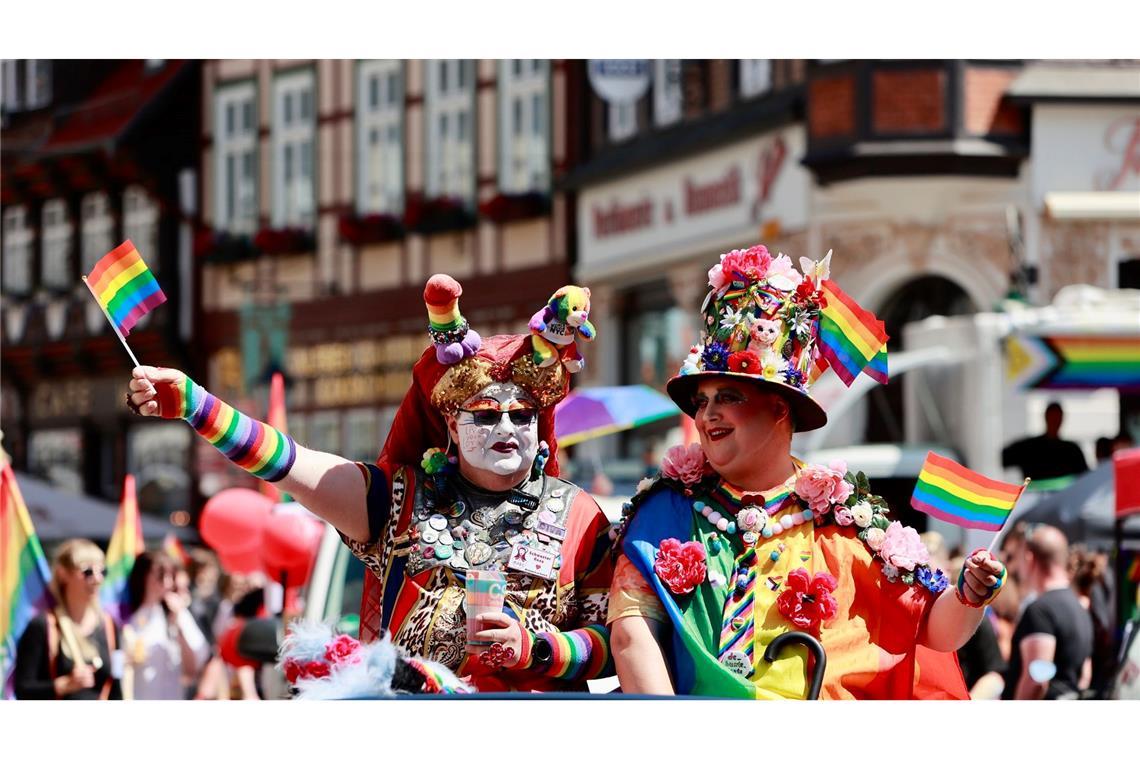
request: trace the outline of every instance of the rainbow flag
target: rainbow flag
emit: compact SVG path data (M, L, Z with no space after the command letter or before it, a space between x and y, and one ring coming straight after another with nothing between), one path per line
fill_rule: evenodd
M1025 485L1013 485L985 477L951 460L929 451L910 502L914 508L940 519L964 527L999 532L1024 491Z
M188 567L189 563L189 558L180 540L172 533L168 533L164 538L162 547L164 552L170 557L180 564L184 568Z
M166 298L157 282L131 241L127 240L102 258L91 271L86 280L88 286L118 332L125 338L141 317L157 306L165 302Z
M115 528L107 551L105 580L100 590L100 603L120 624L126 619L127 597L127 581L136 558L144 549L141 521L136 498L135 480L133 475L127 474L124 481L123 495Z
M28 623L52 603L49 589L50 569L41 544L36 534L27 509L19 490L14 472L5 456L0 476L0 676L3 680L3 698L12 698L12 677L17 644Z
M884 323L876 319L872 313L863 309L832 280L828 279L821 283L820 287L827 301L821 310L819 324L819 349L822 357L835 371L847 386L851 385L860 372L866 371L869 376L886 385L887 377L886 344L888 339Z

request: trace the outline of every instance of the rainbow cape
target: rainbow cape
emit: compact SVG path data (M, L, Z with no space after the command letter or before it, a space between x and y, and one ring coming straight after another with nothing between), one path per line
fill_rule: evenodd
M127 581L137 556L143 552L144 544L140 516L137 502L134 475L126 474L124 482L123 494L115 528L107 551L105 580L100 590L100 603L120 624L126 619L127 593Z
M116 330L125 338L141 317L157 306L165 302L166 298L157 282L131 241L127 240L102 258L87 277L87 285L108 316Z
M824 360L849 387L860 372L864 372L881 384L886 384L888 380L886 345L888 339L884 323L876 319L874 314L862 308L832 280L826 279L819 285L825 296L826 302L821 309L819 323L819 334L820 364Z
M937 518L964 527L999 532L1024 491L1025 485L1013 485L985 477L951 460L929 451L920 474L910 503L913 507Z
M0 676L3 680L4 698L12 698L12 678L17 644L28 623L51 604L51 597L49 589L50 569L41 544L36 534L9 462L4 458L0 479Z

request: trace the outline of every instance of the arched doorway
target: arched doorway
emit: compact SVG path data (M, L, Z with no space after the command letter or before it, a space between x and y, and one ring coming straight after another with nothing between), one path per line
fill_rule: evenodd
M903 328L906 324L933 316L952 316L976 313L977 309L964 289L944 276L926 275L909 281L898 288L876 312L878 317L884 321L888 337L888 367L890 354L904 350L903 339ZM868 393L864 440L868 443L896 443L904 441L905 433L903 398L903 387L908 377L891 378L889 385L877 387Z

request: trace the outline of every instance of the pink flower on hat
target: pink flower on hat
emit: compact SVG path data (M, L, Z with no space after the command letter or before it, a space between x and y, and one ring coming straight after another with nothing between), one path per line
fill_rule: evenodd
M802 468L796 480L795 493L806 501L814 513L818 516L826 514L833 504L843 503L853 493L853 486L844 479L847 469L843 461L833 461L830 467L812 464Z
M766 278L770 284L784 291L790 291L796 289L803 279L802 275L795 270L793 262L787 255L779 254L772 261L767 271Z
M752 282L760 281L766 277L772 262L771 257L766 247L758 244L747 249L737 249L722 255L720 266L722 270L721 276L727 281L731 281L735 276L740 275ZM710 270L710 281L712 273Z
M700 481L708 472L707 460L698 442L688 446L676 445L670 448L666 453L662 461L661 472L664 477L679 481L686 485L692 485Z
M912 528L901 524L898 520L890 523L885 533L879 553L885 562L897 568L908 571L913 571L916 565L927 564L929 560L929 554L918 533Z

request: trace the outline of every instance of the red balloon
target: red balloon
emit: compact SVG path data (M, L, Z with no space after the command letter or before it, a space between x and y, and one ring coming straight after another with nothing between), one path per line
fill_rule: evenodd
M255 554L259 551L264 527L273 507L273 501L259 492L245 488L230 488L220 492L208 500L204 506L199 521L199 529L204 541L220 555L234 555Z
M225 572L232 575L237 574L246 575L262 571L263 565L260 547L254 550L243 552L230 552L216 551L220 564Z
M306 582L318 549L323 531L323 524L306 512L287 507L277 509L269 516L264 529L261 556L266 572L272 580L280 582L284 572L286 586L300 586Z
M234 621L221 635L218 639L219 654L226 663L233 667L249 666L258 669L262 663L242 657L238 651L238 640L247 622L239 619Z

